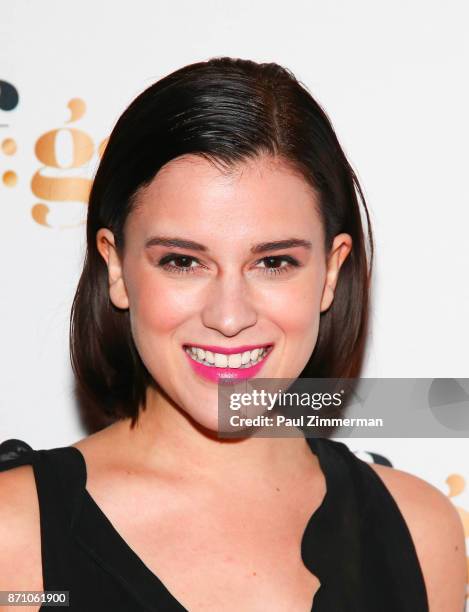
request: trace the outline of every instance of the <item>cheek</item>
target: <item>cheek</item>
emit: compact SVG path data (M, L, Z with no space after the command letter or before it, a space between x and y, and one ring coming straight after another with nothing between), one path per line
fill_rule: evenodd
M132 288L128 289L131 332L138 352L144 364L155 380L165 372L171 362L169 357L174 349L172 342L173 335L190 315L189 309L191 301L182 299L180 294L169 282L161 282L165 279L156 279L151 275L142 275L138 282L134 282Z
M309 340L312 334L314 334L319 322L320 301L321 293L319 284L310 283L306 284L304 282L296 284L291 284L283 291L271 292L269 296L268 306L269 316L285 333L295 334Z
M185 297L184 292L178 291L173 282L157 276L151 271L133 277L134 281L132 286L128 288L130 316L134 333L140 335L147 334L151 336L169 333L177 328L191 313L193 309L193 303Z

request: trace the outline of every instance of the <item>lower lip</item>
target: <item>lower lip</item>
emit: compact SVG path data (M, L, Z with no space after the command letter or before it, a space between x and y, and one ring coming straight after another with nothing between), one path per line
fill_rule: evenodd
M187 359L195 372L197 374L206 380L217 383L232 383L254 377L262 368L272 351L273 347L269 347L268 351L260 361L251 367L245 368L222 368L214 366L212 367L205 365L192 359L187 353L185 349L183 349Z

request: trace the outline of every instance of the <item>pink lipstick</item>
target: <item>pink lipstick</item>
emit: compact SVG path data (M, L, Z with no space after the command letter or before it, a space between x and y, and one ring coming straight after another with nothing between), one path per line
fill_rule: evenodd
M233 348L227 348L210 345L184 345L183 348L190 365L195 373L206 380L217 383L232 383L254 377L262 368L271 352L273 347L272 343L258 345L245 345ZM257 349L266 349L260 360L252 365L244 364L244 367L218 367L213 364L210 365L197 361L188 354L187 348L192 346L212 353L218 353L228 355L243 353Z

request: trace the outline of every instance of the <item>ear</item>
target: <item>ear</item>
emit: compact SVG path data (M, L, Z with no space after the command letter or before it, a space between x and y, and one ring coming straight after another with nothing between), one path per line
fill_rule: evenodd
M104 259L108 268L109 290L110 300L117 308L126 309L129 307L129 301L123 277L122 265L116 248L113 234L108 228L100 228L96 234L97 248Z
M352 239L350 234L342 233L335 236L334 240L327 259L327 265L326 278L321 301L320 311L323 312L327 310L333 302L335 290L339 275L340 268L351 250L352 246Z

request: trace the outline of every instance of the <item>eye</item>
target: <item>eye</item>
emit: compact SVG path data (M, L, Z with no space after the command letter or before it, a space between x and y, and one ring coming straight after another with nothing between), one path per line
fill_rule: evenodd
M257 262L265 262L269 265L264 266L265 274L270 275L275 275L284 273L289 272L292 268L300 266L299 261L294 258L290 256L284 255L282 256L269 256L262 259ZM281 264L286 261L286 266Z
M195 273L199 267L203 267L195 257L174 253L170 253L162 258L157 265L167 271L178 274L186 274ZM281 256L269 256L257 261L257 264L262 263L263 273L268 276L272 276L288 272L295 267L299 267L300 263L294 258L290 256L285 255Z
M160 260L157 265L162 268L170 272L181 274L194 273L197 267L198 266L192 266L193 263L199 263L197 259L191 256L185 255L176 254L172 253L167 255ZM170 263L175 261L176 265Z

